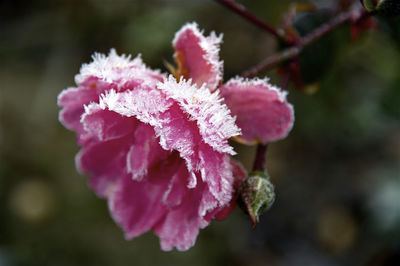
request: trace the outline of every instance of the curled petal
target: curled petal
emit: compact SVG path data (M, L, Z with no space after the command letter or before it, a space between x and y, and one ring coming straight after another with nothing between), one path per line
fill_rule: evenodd
M266 143L285 138L292 128L294 120L294 113L292 105L287 102L286 97L286 93L268 83L267 79L262 80L260 79L246 80L239 78L235 78L220 87L220 91L232 113L236 118L236 123L242 129L242 134L238 140L246 144L251 144L259 142Z
M175 50L174 58L178 65L178 76L193 80L198 86L202 86L204 82L211 91L215 90L222 80L222 74L223 62L219 60L219 47L222 40L222 35L218 36L213 32L206 38L198 28L197 23L188 23L177 32L173 41L173 45Z

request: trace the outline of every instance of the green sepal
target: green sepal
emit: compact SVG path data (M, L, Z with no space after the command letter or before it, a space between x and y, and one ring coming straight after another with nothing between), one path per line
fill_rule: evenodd
M260 215L271 207L275 199L274 187L267 173L259 171L254 171L242 182L239 189L240 195L239 201L239 205L249 216L252 222L254 227L258 224Z

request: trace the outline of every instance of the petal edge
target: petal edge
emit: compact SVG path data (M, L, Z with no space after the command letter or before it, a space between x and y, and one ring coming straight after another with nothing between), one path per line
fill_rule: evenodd
M294 119L294 113L293 106L287 102L286 97L287 93L268 83L268 79L252 79L234 78L229 81L220 87L221 94L224 98L227 105L231 110L232 114L237 116L236 122L243 132L239 139L246 144L253 144L258 142L265 143L276 141L285 138L293 127Z

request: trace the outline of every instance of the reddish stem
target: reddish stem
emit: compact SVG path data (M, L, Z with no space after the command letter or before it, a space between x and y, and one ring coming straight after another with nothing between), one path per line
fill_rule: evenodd
M265 170L266 158L267 149L268 145L266 144L258 144L257 147L255 158L253 165L253 171L263 171Z
M272 26L266 23L262 20L250 12L246 10L244 6L236 3L232 0L214 0L216 1L243 17L247 20L269 33L279 40L286 42L286 39L284 35L284 32L278 30Z
M248 77L252 77L256 76L259 72L263 71L275 66L280 63L287 60L295 57L299 55L304 49L306 47L328 33L332 31L342 24L349 22L357 23L358 22L365 19L374 14L373 12L369 12L365 11L361 5L357 5L357 6L349 11L341 13L334 18L329 22L321 26L305 36L300 39L299 43L266 58L259 63L253 67L243 72L241 76Z

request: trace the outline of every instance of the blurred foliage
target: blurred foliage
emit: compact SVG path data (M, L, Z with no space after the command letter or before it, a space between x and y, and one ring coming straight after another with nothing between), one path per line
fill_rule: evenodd
M400 78L400 22L398 18L379 18L379 29L364 32L357 41L351 43L349 27L341 27L308 48L301 57L303 78L309 83L319 82L319 90L312 96L296 91L291 83L289 98L296 110L295 128L287 139L270 145L267 164L277 196L274 206L261 219L257 228L253 231L249 219L237 210L224 222L215 222L201 232L195 247L185 253L160 251L157 237L149 233L131 241L125 241L122 232L109 216L105 201L96 197L86 186L87 177L77 174L73 159L78 150L74 135L59 124L56 97L61 90L74 85L74 76L83 62L88 62L94 51L107 52L114 46L119 53L140 54L150 67L164 70L163 59L172 62L171 42L176 31L187 21L197 21L207 34L211 30L224 34L221 56L225 63L225 79L237 75L276 50L276 44L270 36L213 1L153 0L146 1L116 0L27 1L0 0L0 196L0 265L216 265L397 265L400 255ZM285 0L251 1L239 1L260 17L276 25L280 24L282 15L294 1ZM338 0L314 0L321 11L300 13L296 19L296 27L302 35L329 18L323 11ZM254 148L234 144L240 161L249 169L253 161ZM279 78L274 70L269 75L274 83L279 83Z
M301 72L302 82L306 85L320 81L325 74L334 64L342 48L347 45L350 37L348 29L341 28L324 36L317 42L313 43L308 47L306 47L300 56ZM321 25L328 22L333 16L332 12L325 10L318 12L305 12L299 15L294 24L294 25L301 37L306 35Z
M377 18L380 24L381 29L385 31L395 42L396 43L398 48L400 49L400 17L387 17L377 16Z

